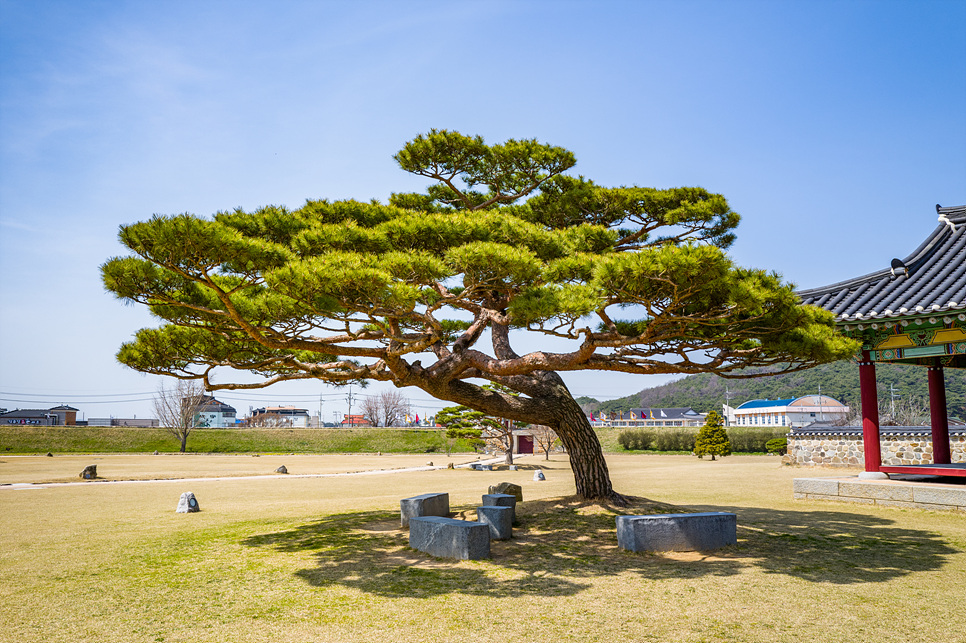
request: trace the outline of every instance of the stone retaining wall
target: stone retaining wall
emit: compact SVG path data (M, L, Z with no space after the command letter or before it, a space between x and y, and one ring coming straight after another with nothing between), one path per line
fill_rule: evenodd
M847 427L840 430L795 432L788 434L788 449L783 463L807 466L851 467L862 468L864 464L864 453L861 428ZM931 435L928 428L885 427L880 430L880 441L883 465L919 465L932 463L932 452ZM950 428L951 463L966 463L966 430L959 428L955 430Z

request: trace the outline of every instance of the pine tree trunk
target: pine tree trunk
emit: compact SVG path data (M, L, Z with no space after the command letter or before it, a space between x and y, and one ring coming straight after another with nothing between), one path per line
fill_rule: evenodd
M584 499L610 502L623 507L627 502L624 497L613 490L608 469L598 437L583 411L561 381L552 399L555 407L557 423L555 429L569 456L572 470L574 475L577 495Z

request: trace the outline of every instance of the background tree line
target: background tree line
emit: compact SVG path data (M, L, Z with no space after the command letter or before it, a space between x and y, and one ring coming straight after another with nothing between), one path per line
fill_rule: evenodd
M843 402L857 412L860 398L859 391L858 366L849 361L837 361L800 372L765 376L753 379L726 379L710 373L692 375L661 386L646 389L629 396L603 402L587 397L576 398L586 412L627 412L634 407L690 407L700 412L720 411L726 400L726 391L730 393L730 405L735 406L752 399L778 399L817 394L820 386L822 393ZM890 396L890 384L902 397L896 402L903 407L916 406L925 408L928 418L928 388L926 368L900 364L876 364L879 403L882 411L891 411ZM954 369L946 369L945 376L948 412L950 416L966 418L966 375ZM766 372L766 369L756 368L741 372Z

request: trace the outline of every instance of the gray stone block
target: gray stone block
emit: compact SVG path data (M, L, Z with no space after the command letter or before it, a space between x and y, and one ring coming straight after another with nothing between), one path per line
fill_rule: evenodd
M736 514L721 512L707 512L687 514L663 514L639 516L618 516L616 520L618 543L621 548L632 551L702 551L715 549L737 543L736 526Z
M434 556L467 560L485 559L490 557L490 529L488 525L478 522L470 522L435 516L412 517L409 523L410 532L409 547Z
M401 528L408 527L411 519L416 517L427 516L442 516L444 517L449 515L449 500L448 493L428 493L417 496L400 500L401 524Z
M829 495L838 495L839 491L839 481L820 478L801 478L793 480L793 493Z
M930 488L922 486L918 486L913 489L913 497L915 502L939 505L946 505L952 508L962 506L966 506L966 488L962 488L940 487Z
M509 540L512 536L513 508L504 506L496 506L493 505L477 507L478 522L488 525L491 539L496 540Z
M514 496L509 494L495 493L485 494L482 497L483 506L495 506L508 507L512 509L511 520L513 524L517 524L515 509L517 498Z
M839 485L839 496L845 496L907 502L913 502L913 493L911 487L900 485L884 483L841 481Z

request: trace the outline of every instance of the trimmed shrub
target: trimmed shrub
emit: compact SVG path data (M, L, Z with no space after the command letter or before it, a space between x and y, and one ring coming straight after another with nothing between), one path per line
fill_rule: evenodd
M697 432L695 429L682 428L680 429L667 429L655 432L655 438L651 448L657 451L678 451L689 452L693 451Z
M766 453L766 444L771 440L782 438L788 433L789 428L768 428L746 427L728 427L728 434L732 447L732 452L749 453Z
M775 453L783 456L787 451L787 440L786 436L781 438L777 438L770 440L765 444L765 448L768 453Z
M617 440L621 447L627 450L645 450L650 448L654 438L654 432L643 430L625 430L619 434Z

